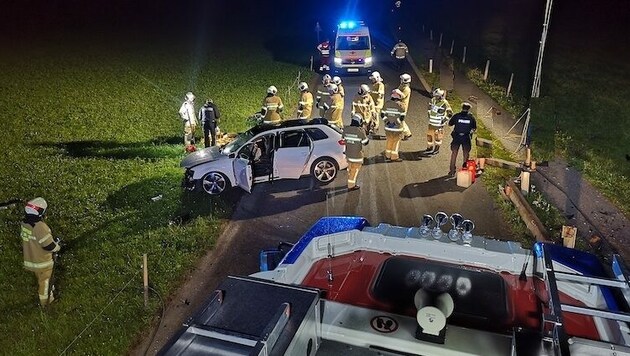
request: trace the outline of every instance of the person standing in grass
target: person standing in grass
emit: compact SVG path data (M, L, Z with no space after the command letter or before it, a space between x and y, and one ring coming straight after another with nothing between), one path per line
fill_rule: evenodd
M194 101L195 97L192 92L187 92L185 98L185 100L180 107L179 112L181 119L184 125L184 144L186 147L191 146L194 142L194 135L196 128L197 124L196 113L194 106Z
M220 118L220 113L218 107L213 103L212 99L208 99L204 105L199 112L199 119L202 123L204 138L204 146L208 148L211 144L213 147L216 143L216 133L218 122Z
M284 107L283 103L280 97L277 95L278 91L275 86L270 86L267 90L267 94L263 101L261 109L261 114L263 117L263 123L268 124L278 124L282 121L282 117L280 115Z
M54 241L51 230L43 220L47 207L47 203L43 198L39 197L29 201L25 207L25 216L21 226L21 237L23 245L24 268L34 273L38 282L38 295L41 306L47 306L55 300L50 282L54 266L53 253L60 251L60 245Z
M301 120L306 120L310 119L312 111L313 103L314 102L312 93L308 89L308 84L305 82L300 82L298 86L300 93L300 98L298 103L297 118Z
M476 128L476 120L473 115L469 113L472 104L465 102L462 105L462 111L452 116L447 124L450 126L454 126L453 132L451 134L453 140L451 144L451 155L449 176L454 176L456 172L456 161L459 149L462 145L463 153L463 159L464 165L469 158L469 154L472 146L472 135Z

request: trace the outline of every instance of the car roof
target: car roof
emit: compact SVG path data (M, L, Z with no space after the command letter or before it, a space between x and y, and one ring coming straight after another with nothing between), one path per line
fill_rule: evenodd
M320 126L324 126L328 127L332 129L329 125L327 120L323 118L315 118L306 122L299 120L287 120L282 122L278 125L266 124L262 124L252 127L249 131L254 135L256 135L264 132L276 130L286 128L306 126L316 125Z

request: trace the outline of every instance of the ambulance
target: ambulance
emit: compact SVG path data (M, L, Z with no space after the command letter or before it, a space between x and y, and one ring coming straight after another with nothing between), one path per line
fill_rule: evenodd
M372 55L372 45L369 28L365 25L363 21L341 21L337 27L335 43L334 69L335 73L364 73L372 71L373 58Z

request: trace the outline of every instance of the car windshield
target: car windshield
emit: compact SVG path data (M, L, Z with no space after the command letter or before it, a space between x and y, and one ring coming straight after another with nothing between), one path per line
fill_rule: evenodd
M370 48L369 40L369 36L339 36L337 39L336 50L365 50Z
M234 140L227 144L223 147L222 152L227 155L228 154L235 152L254 136L252 132L248 131L243 133L239 133Z

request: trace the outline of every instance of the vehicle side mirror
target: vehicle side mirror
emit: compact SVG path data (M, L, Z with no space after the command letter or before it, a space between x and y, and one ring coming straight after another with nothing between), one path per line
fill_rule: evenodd
M236 157L236 153L232 152L234 153L231 153L227 156L231 159L237 158Z

